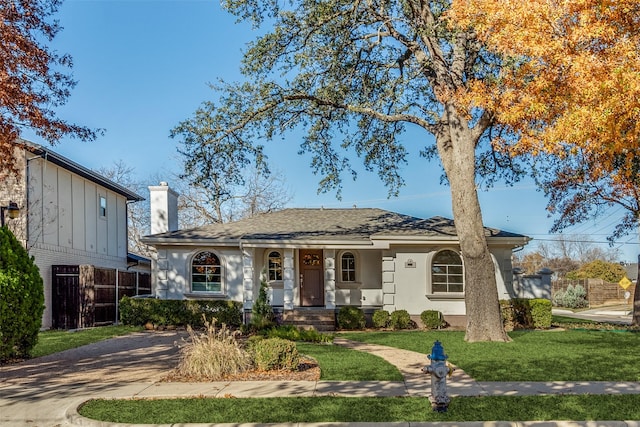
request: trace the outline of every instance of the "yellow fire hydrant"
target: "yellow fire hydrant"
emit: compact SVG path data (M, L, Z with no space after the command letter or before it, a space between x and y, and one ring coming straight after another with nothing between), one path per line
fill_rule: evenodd
M453 372L454 368L448 366L446 359L448 358L440 342L436 340L432 348L431 354L427 356L431 361L430 365L424 367L422 371L431 375L431 401L434 412L446 412L450 401L447 392L446 378Z

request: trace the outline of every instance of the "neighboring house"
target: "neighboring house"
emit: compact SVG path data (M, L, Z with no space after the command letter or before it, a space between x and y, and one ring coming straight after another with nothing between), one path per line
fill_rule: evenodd
M464 323L465 303L464 263L460 255L460 245L452 220L440 217L422 219L378 209L288 209L226 224L215 224L187 230L176 230L168 224L178 224L172 213L177 196L164 184L150 188L152 205L152 221L156 234L143 238L143 242L156 248L157 256L152 262L152 285L158 299L218 299L242 302L247 316L258 294L262 277L268 282L270 303L287 318L301 316L313 310L325 310L333 314L339 307L347 305L358 306L369 312L378 309L393 310L404 309L417 318L423 310L431 309L441 311L450 324ZM530 239L523 235L486 228L487 242L494 261L499 298L508 299L513 296L512 251L525 245Z
M20 217L4 221L23 243L39 268L44 281L45 305L42 328L76 328L115 321L116 301L118 295L138 291L140 276L130 274L135 270L147 275L142 280L150 283L150 260L127 253L127 203L142 201L142 197L110 180L44 147L25 141L19 141L15 151L20 173L0 185L0 203L4 206L13 201L20 209Z

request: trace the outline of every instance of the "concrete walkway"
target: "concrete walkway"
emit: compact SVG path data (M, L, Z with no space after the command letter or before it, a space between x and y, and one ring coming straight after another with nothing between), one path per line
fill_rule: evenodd
M16 377L8 381L0 381L0 425L13 427L84 426L102 427L126 425L96 422L79 416L76 409L82 402L94 398L226 397L344 396L354 397L377 396L385 397L400 396L428 397L430 392L430 378L420 371L429 362L425 354L376 345L360 343L337 338L335 344L378 355L396 366L404 376L404 381L393 382L339 381L253 381L189 383L158 382L156 378L148 381L110 382L88 383L66 383L58 381L18 381ZM545 383L477 382L458 368L448 382L450 396L569 394L640 394L640 382L551 382ZM567 422L519 423L500 422L499 426L581 426L640 427L640 422L590 423ZM495 422L479 423L441 423L438 425L461 426L497 426ZM396 426L407 426L430 425L429 423L392 423ZM278 424L289 426L295 426L300 424ZM331 425L344 425L344 423L331 423Z

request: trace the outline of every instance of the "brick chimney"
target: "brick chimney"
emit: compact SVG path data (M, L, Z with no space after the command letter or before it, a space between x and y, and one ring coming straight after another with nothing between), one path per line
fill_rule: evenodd
M177 206L178 194L168 186L167 182L162 181L158 186L149 186L150 198L151 234L155 234L178 230L178 217Z

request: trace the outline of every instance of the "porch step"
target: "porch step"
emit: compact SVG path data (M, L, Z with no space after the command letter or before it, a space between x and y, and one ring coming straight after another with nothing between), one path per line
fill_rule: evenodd
M335 311L331 309L306 309L296 309L284 311L282 317L283 324L293 325L305 328L312 328L321 331L335 331Z

